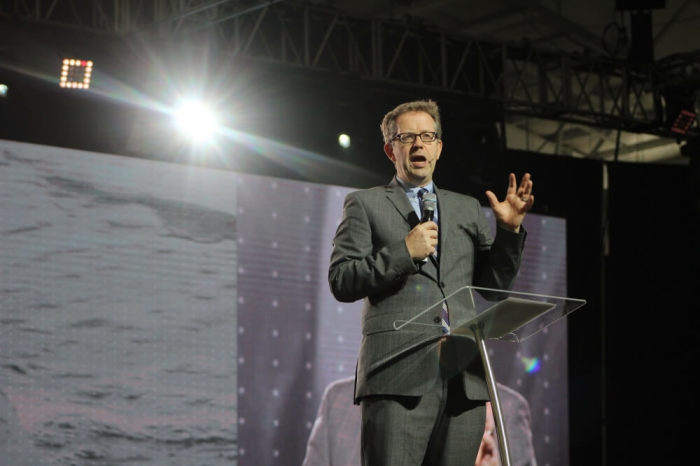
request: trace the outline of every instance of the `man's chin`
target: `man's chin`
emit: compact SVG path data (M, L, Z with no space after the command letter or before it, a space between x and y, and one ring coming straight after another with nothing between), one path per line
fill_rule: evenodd
M413 168L410 172L410 175L417 178L430 178L432 173L429 166L424 166L426 167L417 167Z
M413 172L408 174L408 181L412 184L418 186L422 186L430 182L431 178L430 173L419 173Z

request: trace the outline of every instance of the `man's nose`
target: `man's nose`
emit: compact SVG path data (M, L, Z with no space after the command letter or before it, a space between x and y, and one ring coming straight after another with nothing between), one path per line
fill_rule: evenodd
M424 143L420 137L420 135L416 135L414 142L412 143L412 147L415 148L422 148L424 145Z

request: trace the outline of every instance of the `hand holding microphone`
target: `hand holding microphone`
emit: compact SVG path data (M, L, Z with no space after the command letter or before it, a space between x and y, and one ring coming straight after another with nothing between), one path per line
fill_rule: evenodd
M433 221L437 204L436 194L428 192L423 194L421 205L422 215L421 222L409 232L405 239L406 245L413 260L418 260L427 261L428 256L435 253L438 240L438 225Z

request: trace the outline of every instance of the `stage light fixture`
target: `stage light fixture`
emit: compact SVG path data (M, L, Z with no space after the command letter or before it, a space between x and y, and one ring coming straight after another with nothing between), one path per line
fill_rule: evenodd
M6 84L0 83L0 98L8 97L7 96L9 91L9 87Z
M88 89L90 85L93 67L93 62L90 60L86 60L69 58L65 58L62 64L59 85L64 88L83 89Z
M184 134L194 141L202 142L207 140L212 137L217 130L218 126L218 118L215 112L205 104L199 101L192 100L188 100L182 102L177 106L173 116L175 125Z
M685 135L692 125L696 119L697 115L696 113L688 110L681 110L674 122L671 128L671 131L680 134Z
M343 133L338 136L338 143L342 148L346 149L350 147L351 145L351 139L349 135L344 133Z

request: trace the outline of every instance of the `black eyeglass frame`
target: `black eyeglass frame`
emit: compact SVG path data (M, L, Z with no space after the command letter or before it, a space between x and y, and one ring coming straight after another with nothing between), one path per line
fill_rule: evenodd
M421 141L426 143L430 143L434 142L439 139L438 133L435 131L426 131L419 133L413 133L409 132L396 134L390 141L395 141L397 140L403 144L410 144L415 143L416 137L420 137Z

